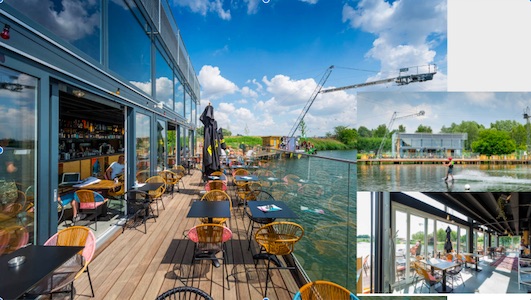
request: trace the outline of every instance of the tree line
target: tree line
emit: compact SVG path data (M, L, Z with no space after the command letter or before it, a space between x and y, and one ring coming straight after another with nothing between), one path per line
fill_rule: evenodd
M463 121L459 124L453 123L449 127L443 126L438 133L467 133L468 138L465 142L464 149L465 151L487 155L501 155L514 153L516 150L526 151L530 136L531 129L529 124L522 124L513 120L499 120L490 124L489 128L474 121ZM383 138L387 137L384 143L383 151L391 151L391 137L394 132L405 133L407 128L403 125L399 125L397 130L389 131L384 123L372 129L362 126L355 128L350 128L342 126L335 127L333 133L327 133L327 137L335 138L351 148L356 149L360 152L376 152L381 144ZM416 128L415 133L434 133L430 126L421 125Z

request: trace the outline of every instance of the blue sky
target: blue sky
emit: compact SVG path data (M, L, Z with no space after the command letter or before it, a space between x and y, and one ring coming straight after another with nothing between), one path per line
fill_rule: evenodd
M201 101L200 114L207 103L212 103L219 126L229 129L235 134L266 135L287 135L320 80L329 66L335 66L323 88L343 86L397 76L399 68L437 64L438 72L433 81L402 86L383 84L361 89L353 89L319 95L316 99L305 118L309 136L322 136L339 125L350 126L355 118L357 93L365 91L446 91L446 0L431 0L427 1L407 0L386 1L380 0L347 1L335 0L270 0L268 4L260 0L209 1L205 0L170 0L172 9L201 85Z
M521 92L402 92L398 93L388 92L368 92L358 94L357 106L358 110L357 118L352 126L356 128L363 126L372 129L381 124L389 124L394 112L397 112L397 117L404 117L396 120L392 129L397 129L400 124L406 126L406 132L411 133L415 132L419 125L430 126L434 133L439 133L442 126L448 127L453 123L459 124L463 121L475 121L490 129L490 124L500 120L514 120L524 125L526 121L523 117L524 112L530 105L530 100L531 93ZM422 110L426 113L422 116L417 116L405 117L418 112Z

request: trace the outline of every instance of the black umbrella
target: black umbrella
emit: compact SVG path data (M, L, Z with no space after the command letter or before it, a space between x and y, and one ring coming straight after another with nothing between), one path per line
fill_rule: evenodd
M448 226L446 230L446 241L444 247L445 251L448 253L452 252L453 246L452 248L451 235L451 228Z
M227 149L223 134L221 126L218 130L218 137L220 142L219 143L219 144L221 148L221 149L225 150Z
M217 123L214 118L214 111L213 107L209 104L205 109L200 117L200 121L204 124L204 134L203 157L203 177L204 181L209 174L220 169L219 156L219 140L217 132Z

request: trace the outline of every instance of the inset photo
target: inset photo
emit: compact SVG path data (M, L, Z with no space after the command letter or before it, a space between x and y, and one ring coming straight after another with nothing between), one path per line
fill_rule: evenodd
M486 192L476 193L462 192L452 193L430 192L357 192L357 288L358 294L424 294L436 292L440 293L469 294L525 294L531 292L530 218L529 213L531 206L531 193L521 192Z
M357 145L358 191L409 191L464 192L531 191L531 93L406 92L402 93L392 92L358 93L356 130L358 134Z

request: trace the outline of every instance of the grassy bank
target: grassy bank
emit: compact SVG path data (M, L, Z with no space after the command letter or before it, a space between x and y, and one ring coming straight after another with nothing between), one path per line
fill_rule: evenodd
M330 138L307 138L305 139L300 139L299 143L302 143L303 140L305 140L313 144L317 150L346 150L350 149L349 147L337 140ZM225 143L229 146L233 148L237 149L241 143L250 146L262 145L262 138L259 136L230 136L225 138Z

